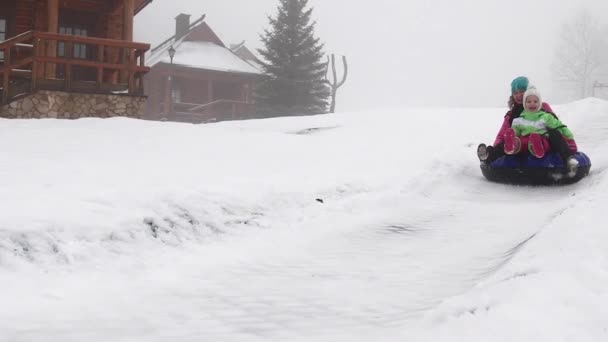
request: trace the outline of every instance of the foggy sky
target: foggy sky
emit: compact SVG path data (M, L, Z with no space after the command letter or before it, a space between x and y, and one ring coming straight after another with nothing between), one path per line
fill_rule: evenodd
M419 106L505 106L511 78L521 75L529 76L548 102L556 104L568 100L552 80L550 67L554 56L554 50L562 23L578 10L586 7L604 24L608 18L608 0L383 0L365 1L343 0L309 0L310 5L314 7L313 17L317 22L316 34L325 44L325 52L347 55L350 69L347 82L338 92L338 111L390 107ZM267 15L275 15L278 0L155 0L136 17L135 37L139 41L157 44L174 34L174 17L180 13L191 14L193 21L205 13L207 22L227 45L245 40L248 47L253 50L260 47L259 34L268 26Z

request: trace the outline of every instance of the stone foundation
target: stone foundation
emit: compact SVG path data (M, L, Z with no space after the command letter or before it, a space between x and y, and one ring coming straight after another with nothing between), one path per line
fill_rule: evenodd
M104 118L120 116L126 117L139 118L143 116L145 106L146 98L137 96L97 94L71 93L56 91L38 91L36 93L15 101L7 105L0 107L0 117L9 118L55 118L74 119L88 117L95 117Z

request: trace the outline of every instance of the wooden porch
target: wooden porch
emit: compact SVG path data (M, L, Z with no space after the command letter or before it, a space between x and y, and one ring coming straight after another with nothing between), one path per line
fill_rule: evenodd
M6 104L24 95L40 90L61 90L71 92L110 93L119 93L143 97L143 75L150 70L145 65L144 55L150 46L145 44L119 40L66 35L44 32L29 31L0 43L0 52L3 52L4 60L0 62L0 104ZM94 60L80 58L76 50L82 51L86 50L91 56L95 56Z
M1 0L0 5L1 38L0 43L0 104L6 104L39 90L63 91L71 93L122 94L137 96L143 96L143 75L149 70L144 65L144 54L151 47L147 44L133 42L133 26L135 14L152 1L150 0Z
M256 111L256 106L251 97L251 90L255 81L255 76L229 73L210 70L203 70L184 66L159 63L153 67L146 77L146 95L148 96L146 118L152 120L163 120L183 122L203 123L246 119L253 118Z
M250 118L255 111L255 104L243 101L231 100L215 100L215 101L203 104L179 102L161 102L161 106L170 109L166 112L170 114L170 121L197 123L207 123L234 120L241 120Z

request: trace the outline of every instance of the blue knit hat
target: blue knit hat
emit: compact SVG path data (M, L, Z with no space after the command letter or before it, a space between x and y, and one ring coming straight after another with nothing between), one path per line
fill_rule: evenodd
M511 82L511 91L513 95L516 91L526 91L528 87L529 83L529 81L527 77L521 76L516 78Z

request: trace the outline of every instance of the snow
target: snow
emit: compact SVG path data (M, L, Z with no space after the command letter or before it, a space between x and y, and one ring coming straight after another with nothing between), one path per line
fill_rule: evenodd
M0 303L0 341L396 341L606 341L608 337L608 233L601 222L608 198L608 102L589 99L554 107L593 162L592 173L576 185L557 187L519 187L488 183L481 175L475 155L476 143L492 139L501 122L504 109L397 109L198 125L124 119L36 120L0 120Z
M211 42L185 41L180 40L173 45L176 51L172 64L188 67L208 70L228 72L254 74L258 75L263 73L228 49ZM159 63L164 63L169 64L171 61L168 52L170 46L168 43L164 48L151 55L147 64L151 67Z

